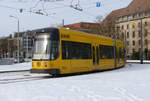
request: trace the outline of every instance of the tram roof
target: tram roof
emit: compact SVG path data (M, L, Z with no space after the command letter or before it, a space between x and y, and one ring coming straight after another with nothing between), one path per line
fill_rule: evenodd
M45 33L57 30L59 28L43 28L34 30L32 31L38 34L39 33Z
M76 32L80 32L80 35L85 35L93 37L98 37L105 38L113 40L112 38L104 36L91 33L89 33L81 31L69 29L63 28L57 28L60 29L68 31L66 30L70 31L68 30Z

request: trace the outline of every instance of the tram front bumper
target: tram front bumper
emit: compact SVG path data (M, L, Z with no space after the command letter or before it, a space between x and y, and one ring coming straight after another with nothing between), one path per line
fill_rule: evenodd
M51 74L60 74L60 71L57 69L31 69L30 72L33 73L38 73Z

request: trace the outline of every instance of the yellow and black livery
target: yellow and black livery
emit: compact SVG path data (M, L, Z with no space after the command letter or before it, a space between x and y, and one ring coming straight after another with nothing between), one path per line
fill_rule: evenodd
M31 73L48 73L53 75L62 74L66 74L83 72L98 71L113 69L117 68L122 67L125 65L125 59L124 54L125 56L124 49L124 45L122 41L120 40L113 40L113 39L102 36L77 31L64 28L46 28L44 29L36 30L36 34L35 41L33 57L32 62L32 66Z

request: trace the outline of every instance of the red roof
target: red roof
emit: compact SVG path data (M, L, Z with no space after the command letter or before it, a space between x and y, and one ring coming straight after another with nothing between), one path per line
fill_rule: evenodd
M133 14L145 12L150 11L150 0L133 0L126 8L122 8L117 10L112 11L106 18L104 21L105 22L108 18L112 17L110 18L115 18L123 16L133 15Z
M65 27L70 27L78 29L82 28L86 26L99 26L99 24L97 23L84 22L81 22L77 23L65 25Z

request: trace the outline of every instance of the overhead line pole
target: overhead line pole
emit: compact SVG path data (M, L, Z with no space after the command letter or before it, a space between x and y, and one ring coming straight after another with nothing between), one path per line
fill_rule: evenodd
M64 27L64 19L62 19L62 27Z
M20 54L19 53L20 49L19 42L19 34L20 30L19 32L20 27L19 29L20 23L19 22L19 18L18 18L14 16L10 15L10 17L17 19L17 24L18 22L17 27L18 32L17 35L17 52L18 62L19 64L19 58Z
M140 40L141 45L140 48L140 61L142 65L143 63L143 31L142 18L140 20L141 25L140 28L141 29L140 32L141 39Z
M18 45L18 62L19 64L19 59L20 53L19 55L20 51L19 53L20 49L19 38L19 25L20 27L19 18L18 20L18 32L17 39L18 43L17 41Z

